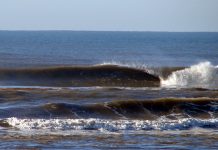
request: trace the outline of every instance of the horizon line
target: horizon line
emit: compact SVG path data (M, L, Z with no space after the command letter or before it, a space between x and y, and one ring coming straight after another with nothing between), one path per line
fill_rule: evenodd
M22 29L0 29L0 31L17 31L30 32L34 32L49 31L63 31L68 32L66 31L77 32L162 32L177 33L186 33L184 32L189 33L217 33L218 31L184 31L186 30L182 31L175 31L159 30L80 30L64 29L24 29L26 30Z

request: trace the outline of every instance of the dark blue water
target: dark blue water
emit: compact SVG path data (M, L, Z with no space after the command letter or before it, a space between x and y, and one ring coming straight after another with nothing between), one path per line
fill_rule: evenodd
M31 66L56 65L78 65L97 64L105 62L133 63L137 64L141 64L149 66L188 66L206 60L211 62L214 64L218 64L218 33L181 33L159 32L88 32L54 31L36 31L32 32L14 31L0 31L0 67L7 67L16 66L20 67Z
M182 33L160 32L85 32L63 31L0 31L0 149L122 149L210 149L218 149L218 45L218 33Z

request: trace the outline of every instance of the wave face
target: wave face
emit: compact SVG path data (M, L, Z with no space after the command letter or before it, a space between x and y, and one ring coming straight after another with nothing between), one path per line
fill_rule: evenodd
M192 88L190 87L201 88L217 88L218 86L218 68L217 66L213 66L210 62L203 62L185 69L173 72L172 73L167 79L161 81L161 85L165 87L187 87Z
M1 85L15 85L48 86L128 86L132 87L160 86L160 81L159 77L148 73L148 71L124 66L110 65L97 65L99 66L79 67L59 67L49 68L27 69L0 69L0 81Z

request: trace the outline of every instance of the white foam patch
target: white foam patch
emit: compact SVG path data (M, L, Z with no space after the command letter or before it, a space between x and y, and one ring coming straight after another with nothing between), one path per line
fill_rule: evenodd
M166 80L162 80L161 83L162 87L185 87L192 88L190 87L201 88L218 88L218 68L217 66L213 66L210 62L203 62L196 65L191 66L190 68L186 68L186 69L173 72Z
M129 131L150 130L181 130L193 128L197 127L204 128L213 128L218 127L218 119L200 119L188 118L175 120L171 120L167 119L164 117L154 121L146 120L116 120L94 119L20 119L16 118L12 117L14 118L9 118L5 120L12 126L18 128L22 130L33 130L37 129L54 130L76 130L74 131L83 130L89 130L110 131Z

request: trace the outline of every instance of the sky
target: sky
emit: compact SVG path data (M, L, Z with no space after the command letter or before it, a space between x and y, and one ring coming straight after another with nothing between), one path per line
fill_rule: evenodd
M213 31L218 31L218 0L0 0L0 30L68 30L113 31Z

